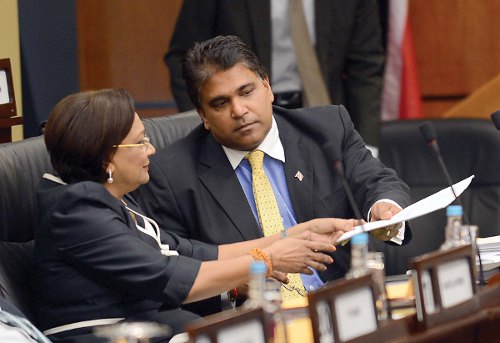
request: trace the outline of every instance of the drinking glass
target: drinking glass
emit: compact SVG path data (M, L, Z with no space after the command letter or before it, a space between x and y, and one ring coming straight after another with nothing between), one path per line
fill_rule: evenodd
M381 252L369 252L367 256L367 266L372 275L374 281L376 286L375 289L375 299L377 311L377 316L379 320L386 320L388 317L388 312L387 295L385 285L385 273L384 254Z

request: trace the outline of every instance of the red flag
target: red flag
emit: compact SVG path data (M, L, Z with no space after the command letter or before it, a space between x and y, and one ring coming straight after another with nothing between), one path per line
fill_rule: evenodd
M388 42L386 66L384 78L384 86L382 100L382 120L411 119L423 118L421 95L419 87L415 56L413 45L413 40L410 23L408 15L408 0L390 0L389 4L388 29Z

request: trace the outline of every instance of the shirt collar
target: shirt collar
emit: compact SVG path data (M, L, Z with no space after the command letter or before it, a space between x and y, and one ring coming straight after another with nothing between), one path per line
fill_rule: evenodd
M285 158L284 149L281 141L279 137L279 130L273 115L272 120L272 125L270 130L266 136L257 149L262 151L266 154L273 158L281 161L285 164ZM229 148L223 145L222 147L229 161L234 169L236 169L245 156L252 151L243 151Z
M46 179L62 185L67 185L61 178L55 175L48 173L44 173L42 177Z

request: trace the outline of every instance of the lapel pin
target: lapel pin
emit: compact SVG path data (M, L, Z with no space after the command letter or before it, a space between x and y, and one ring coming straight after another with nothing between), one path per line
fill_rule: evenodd
M294 177L298 179L300 181L302 181L304 177L302 173L299 171L298 170Z

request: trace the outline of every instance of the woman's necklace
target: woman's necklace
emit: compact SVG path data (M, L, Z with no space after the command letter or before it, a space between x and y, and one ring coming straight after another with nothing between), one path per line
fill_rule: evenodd
M154 238L158 245L163 255L170 256L177 256L178 252L175 250L170 250L168 244L161 244L160 234L160 230L156 222L150 218L135 211L128 207L127 203L122 199L120 199L134 220L136 224L137 229L142 232ZM145 227L150 226L152 231L153 232L148 232L148 230L139 226L136 219L136 215L140 216L144 221Z
M127 209L130 215L136 224L137 224L136 216L134 212L131 211L127 204L123 199L123 198L120 199L121 201Z

